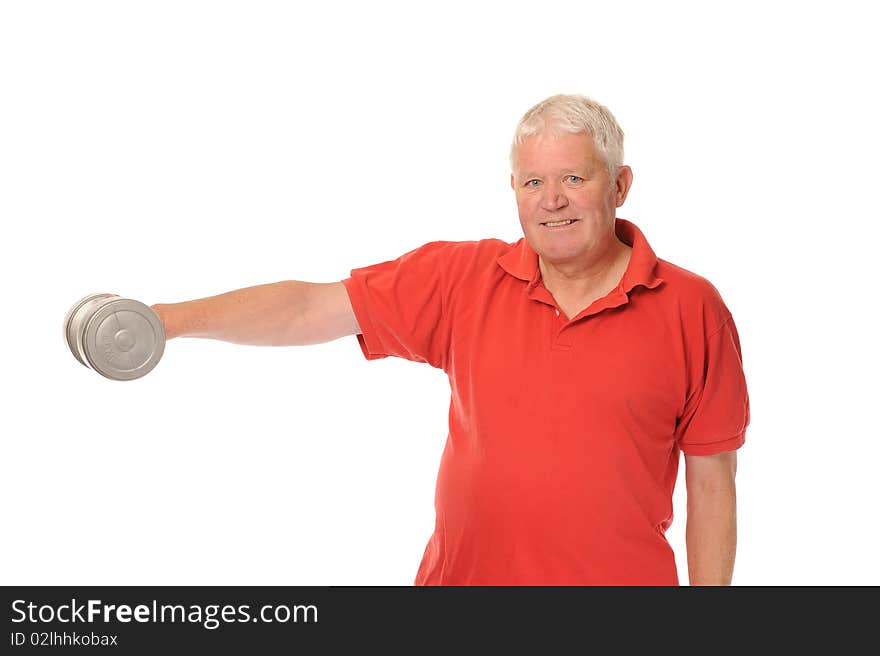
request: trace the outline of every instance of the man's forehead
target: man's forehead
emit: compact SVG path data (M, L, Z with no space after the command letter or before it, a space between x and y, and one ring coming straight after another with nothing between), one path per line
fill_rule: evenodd
M521 171L522 175L527 176L540 175L573 171L589 172L599 167L601 163L596 161L584 159L578 160L561 162L556 162L551 166L541 166L540 164L530 163L529 168Z
M564 160L558 160L551 162L536 161L531 160L525 163L528 168L523 168L523 162L518 160L518 164L517 168L520 175L524 177L529 177L545 175L559 174L572 171L579 172L588 173L599 168L602 164L596 159L585 156L580 158L568 158Z
M516 153L516 162L518 168L525 169L524 175L536 174L542 169L552 169L544 172L555 172L574 169L592 168L601 164L600 158L596 152L590 134L578 133L560 137L539 135L529 137L522 142Z

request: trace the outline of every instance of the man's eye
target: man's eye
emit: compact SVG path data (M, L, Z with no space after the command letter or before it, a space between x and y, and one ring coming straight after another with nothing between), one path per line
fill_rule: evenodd
M538 180L534 179L533 179L526 182L526 186L536 186L531 184L534 182L535 183L539 182Z
M573 181L574 182L582 180L584 180L578 176L574 175L570 175L566 177L568 178L568 179Z

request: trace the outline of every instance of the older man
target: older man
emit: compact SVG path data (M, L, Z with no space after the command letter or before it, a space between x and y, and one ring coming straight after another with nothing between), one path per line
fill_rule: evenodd
M583 96L559 95L533 106L518 123L511 150L512 182L524 237L512 244L494 238L468 242L433 241L390 261L352 270L349 278L337 283L278 282L184 303L153 306L165 322L168 336L206 337L247 344L304 345L355 335L367 360L395 356L441 368L450 380L449 434L438 474L435 499L436 523L415 579L415 584L531 584L678 585L675 557L664 533L673 519L672 498L681 452L685 453L688 511L686 548L691 585L726 585L731 583L736 543L735 451L743 444L750 413L737 328L717 289L704 278L656 257L638 226L615 216L632 184L632 170L623 164L623 134L608 109Z

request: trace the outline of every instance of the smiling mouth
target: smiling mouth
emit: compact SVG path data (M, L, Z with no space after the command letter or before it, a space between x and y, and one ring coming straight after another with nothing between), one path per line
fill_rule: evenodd
M541 223L542 226L555 227L559 227L572 224L578 221L578 219L570 219L568 220L552 222L545 222Z

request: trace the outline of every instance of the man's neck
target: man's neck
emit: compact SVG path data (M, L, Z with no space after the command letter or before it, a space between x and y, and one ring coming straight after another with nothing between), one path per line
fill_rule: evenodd
M558 264L547 263L539 255L539 265L543 284L554 297L569 299L584 298L606 293L619 283L628 265L632 248L622 242L616 236L603 252L592 260L585 262Z

